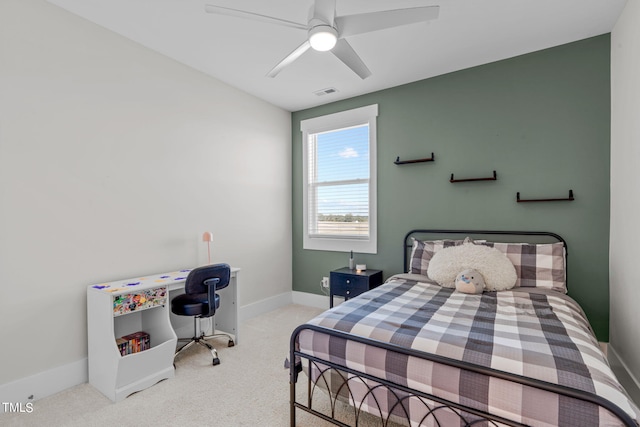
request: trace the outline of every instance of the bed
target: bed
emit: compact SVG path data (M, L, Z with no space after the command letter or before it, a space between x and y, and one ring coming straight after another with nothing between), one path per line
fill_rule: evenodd
M614 376L580 306L566 294L567 243L557 234L541 232L450 230L411 230L404 238L405 273L392 276L384 284L321 314L295 330L291 336L289 360L290 364L290 425L296 426L296 411L301 410L340 426L357 426L374 416L377 425L444 426L472 425L597 426L638 426L638 411ZM428 265L434 254L444 248L462 244L464 236L477 239L471 243L498 248L513 262L518 278L514 289L469 295L439 285L427 276ZM296 387L301 371L306 374L306 389L302 399Z

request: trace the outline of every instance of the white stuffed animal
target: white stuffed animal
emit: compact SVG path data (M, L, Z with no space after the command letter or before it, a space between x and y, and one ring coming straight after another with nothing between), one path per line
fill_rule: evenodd
M473 269L467 269L457 274L455 281L455 286L456 290L463 293L472 294L481 294L485 287L485 282L483 277L477 270Z

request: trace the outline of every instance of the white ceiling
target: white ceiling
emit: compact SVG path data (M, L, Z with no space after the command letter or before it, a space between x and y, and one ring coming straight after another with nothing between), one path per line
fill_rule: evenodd
M363 81L330 53L310 50L274 78L267 77L266 73L305 40L306 34L300 30L231 17L205 13L204 6L208 3L262 14L306 24L312 0L48 0L53 3L132 40L289 111L295 111L539 50L610 32L627 0L337 0L337 16L407 7L440 5L439 19L426 23L421 23L350 37L348 41L373 74ZM313 92L330 87L337 89L337 93L317 97Z

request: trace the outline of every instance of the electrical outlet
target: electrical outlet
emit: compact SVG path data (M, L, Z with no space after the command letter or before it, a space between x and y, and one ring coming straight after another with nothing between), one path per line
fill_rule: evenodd
M329 288L329 278L327 277L323 277L321 283L323 288Z

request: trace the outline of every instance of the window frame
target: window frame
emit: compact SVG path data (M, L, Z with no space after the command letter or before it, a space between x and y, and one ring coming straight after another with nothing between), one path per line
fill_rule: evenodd
M304 120L300 122L303 146L303 249L345 252L352 251L362 253L377 253L377 158L376 152L377 144L377 128L378 104L367 106ZM309 235L309 215L309 135L338 130L361 125L368 125L369 129L369 237L365 239L361 236L345 237L338 238L334 237L313 236Z

